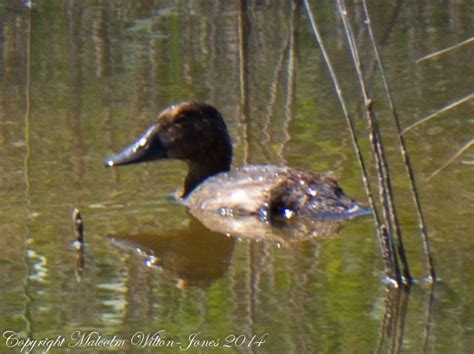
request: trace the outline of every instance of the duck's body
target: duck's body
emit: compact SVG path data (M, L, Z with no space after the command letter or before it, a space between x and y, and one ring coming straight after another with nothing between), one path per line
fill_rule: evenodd
M313 172L294 169L285 166L265 165L250 165L231 170L232 147L226 126L219 112L213 107L205 103L197 102L189 102L170 107L161 113L157 123L148 128L135 142L118 154L111 157L105 161L106 166L114 166L168 158L180 159L186 161L189 168L181 196L185 204L193 211L202 210L219 213L224 216L255 215L264 220L270 220L277 215L288 219L297 216L307 216L322 219L344 219L367 212L367 209L360 207L358 203L346 197L335 179Z
M256 215L264 221L276 216L281 216L288 219L297 216L307 216L322 219L348 218L360 214L365 210L352 200L348 199L333 178L312 172L293 169L285 166L267 165L247 165L209 178L201 184L188 196L184 202L192 211L199 209L218 211L222 216L237 216Z

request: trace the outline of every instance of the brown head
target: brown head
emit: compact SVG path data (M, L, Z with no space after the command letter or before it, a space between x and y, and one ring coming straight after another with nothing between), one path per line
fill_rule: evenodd
M104 162L107 167L117 166L162 159L177 159L185 161L188 165L188 174L185 180L182 197L186 197L192 190L208 177L230 169L232 156L232 147L227 129L221 114L212 106L201 102L185 102L168 108L159 115L158 121L146 130L130 145L117 154L107 158Z

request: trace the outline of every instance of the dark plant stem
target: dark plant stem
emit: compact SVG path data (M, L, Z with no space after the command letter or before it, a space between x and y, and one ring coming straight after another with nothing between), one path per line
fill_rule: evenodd
M354 33L351 25L348 19L348 14L347 9L343 0L337 0L339 13L342 19L351 55L359 82L361 92L365 105L371 145L377 171L380 201L381 199L385 223L388 227L388 231L389 239L393 249L395 249L393 238L394 233L396 236L398 257L394 257L397 264L398 262L397 258L399 257L403 266L403 278L398 270L396 276L396 280L398 284L404 284L408 286L411 284L411 277L408 264L404 250L402 236L393 199L393 195L389 168L386 160L381 136L374 109L372 100L369 93L367 83L364 77L358 48L354 37Z
M383 81L385 93L387 97L398 135L400 148L406 171L408 178L413 199L416 208L420 233L423 241L423 245L427 263L432 281L434 281L436 277L428 239L428 234L422 210L414 175L404 137L403 136L400 121L393 100L392 96L379 54L372 28L368 10L366 0L362 0L364 11L366 18L365 23L367 24L370 40L377 64ZM403 252L403 245L399 237L399 252Z
M317 25L314 19L308 0L304 0L304 4L307 11L312 30L314 34L331 77L339 101L344 114L345 118L351 137L354 150L361 169L363 182L370 206L372 209L375 226L384 262L385 270L388 276L394 279L399 279L399 269L390 235L387 231L386 225L382 225L380 219L372 194L366 167L361 151L357 135L355 130L353 121L348 112L346 104L336 75L324 45Z

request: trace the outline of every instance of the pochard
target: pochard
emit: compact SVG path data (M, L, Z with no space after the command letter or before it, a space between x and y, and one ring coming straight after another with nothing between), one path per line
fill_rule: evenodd
M104 162L107 167L117 166L164 159L176 159L185 161L189 169L180 195L181 200L192 212L201 210L219 214L223 217L254 216L267 223L277 218L289 219L301 216L319 219L347 219L371 211L355 201L346 197L334 178L313 172L276 165L247 165L231 170L232 156L232 145L226 125L220 113L211 105L201 102L185 102L170 107L161 112L156 122L148 128L130 145L118 153L108 158Z

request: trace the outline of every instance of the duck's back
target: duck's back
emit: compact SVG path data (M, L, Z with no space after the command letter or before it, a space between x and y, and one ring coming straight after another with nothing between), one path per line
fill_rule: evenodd
M312 172L294 169L283 166L269 165L248 165L209 178L196 188L188 197L185 202L192 212L197 209L209 211L214 211L226 216L255 215L265 218L280 216L288 218L299 215L325 219L340 219L347 218L364 213L365 209L360 207L356 202L349 199L342 192L335 179Z

